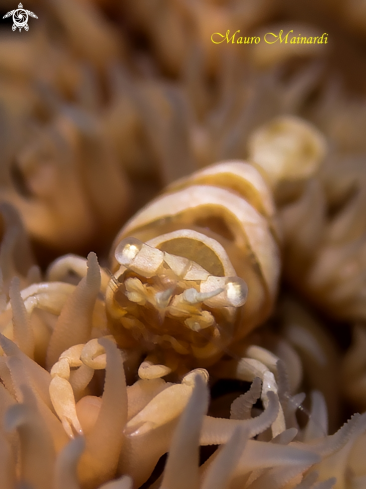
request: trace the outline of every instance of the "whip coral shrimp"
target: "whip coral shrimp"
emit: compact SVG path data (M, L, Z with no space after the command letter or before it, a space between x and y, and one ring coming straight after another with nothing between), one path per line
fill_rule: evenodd
M143 209L127 223L116 239L113 267L114 275L106 294L106 302L113 333L122 347L136 343L144 344L151 349L158 345L158 350L194 358L207 365L217 360L228 345L247 334L266 319L270 313L276 296L280 265L277 226L271 194L259 172L248 163L233 161L212 166L174 184L162 195Z

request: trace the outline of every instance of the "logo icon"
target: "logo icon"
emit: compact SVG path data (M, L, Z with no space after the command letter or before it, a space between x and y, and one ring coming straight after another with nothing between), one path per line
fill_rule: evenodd
M28 16L38 19L38 17L32 12L28 10L23 9L23 5L19 2L18 8L9 12L3 16L4 19L13 16L13 23L12 30L14 31L18 28L20 32L23 27L25 31L29 31L28 21Z

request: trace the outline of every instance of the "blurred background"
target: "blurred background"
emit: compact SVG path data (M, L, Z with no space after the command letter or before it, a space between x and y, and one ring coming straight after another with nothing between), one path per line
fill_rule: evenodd
M0 199L12 203L19 211L43 265L63 252L87 253L91 248L105 255L111 240L126 219L170 182L199 168L220 160L247 158L247 136L259 125L278 114L296 114L313 122L327 137L330 154L343 162L363 158L366 150L364 132L366 117L365 90L365 70L366 2L358 0L287 1L277 0L139 0L135 1L91 0L67 0L37 1L27 0L23 7L37 14L38 19L28 18L29 31L12 31L12 17L0 21ZM328 44L264 44L263 33L282 30L305 36L328 34ZM257 45L212 44L211 33L224 33L229 29L232 33L239 29L241 36L261 35L262 42ZM17 7L17 0L2 0L0 17Z

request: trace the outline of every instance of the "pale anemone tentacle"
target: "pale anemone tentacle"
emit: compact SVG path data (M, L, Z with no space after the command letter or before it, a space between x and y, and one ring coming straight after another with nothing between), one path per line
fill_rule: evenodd
M49 397L45 396L42 390L36 388L40 385L35 384L31 375L24 373L24 364L20 358L14 355L6 358L6 364L9 370L17 402L21 402L22 398L22 393L21 389L23 385L25 385L32 390L33 394L38 402L45 404L49 408L50 406L49 401Z
M2 422L0 433L1 440L0 449L4 458L0 458L0 463L5 464L1 467L2 471L0 473L4 473L4 481L11 480L16 477L16 454L18 443L17 433L13 433L5 432L3 423L4 417L9 408L16 404L15 400L4 385L0 384L0 418ZM12 489L13 485L9 488Z
M210 465L204 476L202 484L202 489L225 489L227 488L238 461L248 439L248 434L245 428L237 427L228 442L221 448L214 461Z
M5 413L12 405L16 403L16 401L9 392L7 388L1 383L0 386L0 415L2 420Z
M238 472L247 472L245 471L269 467L275 467L283 464L285 466L290 465L307 464L311 465L319 461L320 457L316 454L310 452L306 446L301 446L295 447L291 445L286 446L280 445L275 445L253 440L249 440L241 457L237 468Z
M252 358L243 358L238 361L228 361L222 362L214 368L214 373L220 378L225 378L230 377L252 382L257 377L261 378L262 383L261 398L265 407L268 405L268 392L273 392L278 399L278 388L277 383L273 374L262 362ZM285 421L283 409L279 402L279 409L277 413L277 417L272 424L272 430L273 436L277 436L280 433L285 430ZM268 355L271 360L277 358L270 354Z
M25 308L32 321L32 313L37 309L39 309L56 316L60 314L68 298L75 289L75 285L58 282L52 283L41 283L33 284L22 290L20 295L24 303ZM6 307L5 313L9 315L9 319L5 316L7 320L1 330L1 333L6 337L12 339L14 338L13 326L10 315L12 311L11 301L9 301ZM52 326L45 326L47 333L41 332L44 341L48 341L49 332ZM36 337L36 331L34 331L35 335ZM39 346L37 343L35 346Z
M108 339L102 338L98 340L106 353L106 374L105 383L101 406L97 419L93 428L85 437L86 445L85 452L82 454L78 470L81 483L87 487L96 487L96 484L104 482L114 476L117 469L118 460L123 442L122 430L126 423L127 419L127 395L125 377L121 354L113 342ZM108 450L105 450L104 446L108 446Z
M161 489L168 489L173 486L177 489L199 489L199 473L198 469L199 457L199 446L200 432L204 416L208 408L208 390L201 376L197 374L194 380L195 385L188 403L180 419L172 439L161 485Z
M256 360L264 365L275 375L277 371L277 363L279 359L271 352L263 348L256 345L250 345L245 351L243 356Z
M203 423L201 438L201 444L206 445L227 443L237 427L243 426L248 432L248 436L251 438L261 433L274 424L279 412L279 401L274 392L270 391L267 393L268 399L268 403L263 413L255 418L243 420L231 420L209 417L211 416L206 416Z
M260 398L262 385L259 377L254 378L249 390L245 393L235 399L231 405L230 412L230 419L239 420L243 420L251 418L251 410L256 401Z
M301 439L305 442L310 441L319 437L319 433L328 434L328 420L327 407L323 395L318 391L311 391L311 410L309 419L307 425L303 431Z
M366 337L365 328L361 325L356 325L353 330L353 334L352 343L345 355L342 362L341 371L343 381L342 385L342 389L348 399L363 409L366 405L365 387L366 382L365 369L366 366L364 353L366 345Z
M81 278L86 277L88 268L87 260L76 255L70 254L61 257L54 261L48 268L46 277L49 282L53 282L62 281L70 272ZM101 274L101 291L104 293L110 280L110 277L106 271L101 268L100 270Z
M248 482L248 478L252 477L254 479L264 471L270 469L281 468L285 473L287 469L294 468L297 475L300 466L305 473L305 470L320 460L320 457L307 450L306 447L299 449L289 446L280 445L264 442L249 440L246 445L244 450L241 455L237 466L234 473L232 487L238 489Z
M120 46L117 40L115 31L106 22L102 16L98 15L92 5L82 6L71 1L64 2L56 1L54 8L54 14L62 26L69 42L70 42L74 49L78 48L83 55L83 59L87 60L94 66L98 67L103 67L107 61L110 62L116 58L120 53ZM79 30L82 25L86 38L81 40L79 38ZM94 39L97 45L96 49L92 49L87 39Z
M0 432L0 471L2 479L1 483L3 489L13 489L16 485L16 465L14 461L14 454L11 446L4 434Z
M276 443L282 445L287 445L297 437L298 433L298 429L297 429L293 427L289 428L282 432L271 440L272 443Z
M304 476L302 481L297 485L295 489L312 489L314 486L318 478L318 474L316 471L312 471L310 472L309 472Z
M312 254L313 250L318 248L321 242L323 230L326 218L326 204L321 185L317 180L310 180L306 185L302 195L298 200L286 205L280 212L280 218L283 225L284 232L287 245L286 251L288 254L286 265L286 272L291 277L293 272L303 269L306 265L308 255ZM313 216L311 220L307 218L308 214L310 208L314 209Z
M209 34L216 32L223 33L228 25L234 30L245 26L245 32L250 32L258 24L266 23L273 11L272 6L263 0L249 7L239 2L221 4L211 3L197 3L193 1L179 1L175 3L165 2L160 6L153 4L149 7L148 14L140 9L138 5L128 5L126 11L131 17L133 24L140 26L153 46L157 57L164 70L177 76L189 61L189 66L193 63L192 70L199 71L191 81L190 93L197 111L201 115L207 103L206 85L204 81L209 75L215 78L221 75L222 67L222 56L216 45L211 42ZM239 49L232 58L235 63L242 64L242 50ZM167 45L165 36L161 36L162 26L166 27L166 34L172 42ZM221 36L216 36L216 40L220 40ZM229 86L237 79L233 79ZM201 55L197 57L197 51ZM199 99L203 96L203 101ZM199 51L196 46L200 47Z
M34 336L26 309L19 290L20 284L19 280L16 276L12 281L9 290L10 302L12 307L13 317L12 319L14 340L19 347L29 358L33 359L34 355Z
M128 420L132 419L135 415L139 412L158 394L165 389L170 385L160 378L156 379L146 380L140 379L132 385L127 387L128 403Z
M18 402L22 402L23 398L23 387L25 387L32 392L33 399L35 399L37 408L44 421L44 423L47 427L52 438L54 446L57 451L61 449L67 442L67 437L58 420L54 413L53 406L49 407L49 399L43 399L40 393L42 391L37 391L35 383L28 376L24 374L24 365L18 357L10 356L7 361L12 379L15 393Z
M321 482L316 483L313 487L312 485L312 489L331 489L336 486L337 479L334 477L331 478Z
M8 431L17 429L20 439L21 459L20 478L25 484L42 489L48 489L53 474L55 459L55 451L53 445L52 439L42 419L42 415L38 410L32 391L27 387L22 387L22 391L24 399L24 403L15 405L9 408L5 416L5 427Z
M82 428L84 435L89 434L95 425L98 416L100 411L102 400L101 398L94 395L84 395L76 404L76 414L79 422Z
M357 300L362 298L363 273L359 274L352 274L352 270L355 271L357 266L361 266L362 272L365 259L363 251L364 250L365 236L363 235L355 241L344 244L333 244L323 248L320 248L314 257L314 260L308 272L307 281L308 286L321 293L323 289L332 285L329 292L329 296L328 300L331 305L336 308L336 312L347 318L354 319L354 315L358 309L352 315L352 305L357 305ZM359 311L364 310L359 303ZM345 308L344 314L341 311L341 307ZM336 270L331 265L337 264ZM357 295L357 287L361 288ZM335 301L340 301L339 306Z
M58 455L56 460L54 476L54 489L63 489L67 487L69 489L80 489L80 487L77 476L77 465L81 455L85 447L85 441L83 437L79 436L69 442Z
M337 484L344 484L347 477L347 471L348 457L351 451L353 445L356 439L365 433L366 429L366 412L361 415L355 415L335 434L331 436L324 442L317 442L316 440L307 444L310 449L314 449L322 455L322 459L315 469L319 474L320 480L325 480L333 476L337 479Z
M300 357L292 346L287 342L281 339L276 345L274 351L275 355L281 359L286 368L286 372L289 385L289 391L292 393L296 392L300 386L302 379L303 373L303 369ZM279 376L280 372L277 364L277 372Z
M280 401L284 411L286 410L287 405L290 398L290 384L288 376L288 371L282 360L278 360L276 363L276 380L278 387L278 392Z
M183 411L191 397L197 375L201 376L206 383L208 379L207 371L197 368L184 377L181 384L168 385L161 391L126 424L124 431L125 440L121 455L119 471L131 475L136 485L140 485L147 480L160 457L169 450L173 432ZM139 464L142 456L144 460L144 465Z
M6 390L13 399L16 399L16 396L9 369L7 365L7 361L5 356L0 356L0 375L2 383Z
M51 337L47 353L47 364L51 367L57 360L62 352L68 348L76 344L84 343L89 340L92 324L92 318L93 310L97 296L99 292L101 279L99 266L95 254L90 253L88 257L88 272L85 278L80 282L62 310L57 322L56 326ZM75 323L78 323L78 328L75 327Z
M346 243L352 240L356 240L364 234L364 223L360 218L360 213L365 205L366 194L363 187L360 185L359 191L347 202L326 226L324 233L325 240L328 242L341 243ZM362 172L357 172L356 176L351 177L351 181L360 178L363 180ZM352 169L350 172L352 176Z
M7 302L7 297L5 292L4 287L3 273L1 267L0 269L0 313L1 313L5 310Z
M249 159L264 170L277 199L286 199L291 194L298 192L298 187L302 185L319 170L320 165L325 156L327 143L324 136L311 124L295 116L288 115L278 117L265 124L253 132L248 140Z
M27 284L38 283L42 281L42 272L39 266L38 265L34 265L30 267L27 273L26 280L26 282Z
M182 410L190 397L194 384L192 385L191 377L197 372L193 371L183 379L181 384L176 385L172 384L167 385L168 388L163 388L161 393L153 398L151 403L148 403L144 409L128 423L124 432L133 434L136 430L140 433L144 431L143 424L149 422L157 425L166 423L175 418ZM160 412L160 407L166 404L171 406L171 410L164 412ZM207 379L207 373L204 371L197 371ZM169 405L169 400L173 401L173 399L177 399L173 406L172 402ZM155 422L154 417L158 417Z
M274 489L279 489L283 487L287 484L291 486L295 484L302 478L302 475L312 464L304 465L299 464L299 465L287 467L279 467L271 468L266 471L262 474L260 474L261 471L252 473L248 480L248 484L251 489L259 489L263 487L269 486Z
M79 249L92 239L103 240L103 235L118 225L125 211L128 189L122 169L118 167L115 156L104 139L100 119L92 112L60 99L56 113L49 105L50 101L47 96L42 102L52 113L52 118L46 122L38 123L33 131L33 138L16 151L17 167L32 198L27 198L21 193L12 188L2 188L2 197L12 203L21 213L31 237L45 244L47 248L60 252ZM75 76L84 86L84 96L86 83L85 68L71 69L65 67L70 60L70 56L54 47L45 50L51 67L61 56L63 60L60 75L63 70L70 71L71 79ZM34 99L34 93L32 89L30 96ZM71 62L75 67L75 60Z
M31 316L34 310L40 309L57 316L63 311L65 304L70 296L76 289L75 285L59 282L52 282L48 283L43 283L33 284L20 292L28 316ZM95 330L103 333L106 329L106 322L104 302L97 298L93 311L92 320L92 325ZM3 321L2 332L6 337L13 339L14 335L13 326L10 315L8 321ZM33 333L37 336L38 340L45 341L45 331L40 330ZM10 300L6 307L7 314L11 314L12 305ZM23 315L24 322L29 322L26 316ZM46 326L46 331L50 330L50 326ZM24 338L20 338L24 342Z
M312 389L320 391L324 396L328 407L329 426L331 431L335 431L339 426L340 383L338 382L340 366L338 347L331 335L327 335L318 320L307 310L299 303L291 299L286 298L281 305L282 323L281 331L285 341L288 341L297 352L301 360L304 379L312 385ZM319 369L322 369L323 375L319 375ZM330 405L333 409L329 409Z
M346 445L351 438L360 434L360 430L364 429L366 418L364 413L363 415L355 414L334 434L326 437L321 437L306 444L307 449L315 453L319 454L323 457L327 457L337 452ZM300 446L301 442L296 442L292 445L296 446Z
M7 292L11 278L20 274L22 284L26 283L27 274L31 268L36 266L34 257L31 248L28 236L18 213L12 205L4 201L0 203L0 212L4 225L5 230L0 247L0 267L2 272L4 292Z
M50 283L44 282L43 283L33 284L22 290L21 295L28 313L30 313L37 307L45 310L57 315L60 313L69 295L74 291L75 285L58 282ZM11 309L11 304L8 302L7 309Z
M51 284L45 283L33 284L20 292L19 297L12 285L11 298L6 307L6 311L3 317L1 332L4 336L13 340L23 349L34 351L39 360L40 353L39 349L42 343L44 346L40 348L45 350L51 328L48 324L40 327L33 320L32 312L38 309L42 309L54 315L59 315L69 294L74 290L75 286L69 284L55 283ZM13 317L11 320L11 313ZM34 355L27 355L31 357Z
M365 199L363 163L357 157L345 156L337 156L334 151L319 178L310 182L300 199L283 208L281 214L287 236L287 247L284 273L290 281L330 315L341 320L357 321L365 317L364 294L365 263L364 248L365 239L364 235L365 227L363 212ZM340 141L346 132L346 125L338 136ZM305 277L302 281L297 280L299 276ZM337 211L333 216L333 210L336 206ZM313 218L308 219L310 211Z
M52 408L50 401L48 390L51 377L49 373L43 368L24 354L15 343L4 336L0 334L0 344L6 356L6 362L12 358L18 359L21 363L22 367L26 373L25 378L29 380L33 389L34 389L49 408ZM22 376L20 375L20 380Z

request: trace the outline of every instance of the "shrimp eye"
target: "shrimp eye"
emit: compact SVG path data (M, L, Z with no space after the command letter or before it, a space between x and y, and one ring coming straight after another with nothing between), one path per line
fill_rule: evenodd
M124 239L120 242L116 248L115 253L115 257L118 262L122 265L128 267L132 262L135 258L141 249L143 245L143 243L137 239L132 237L129 237Z

